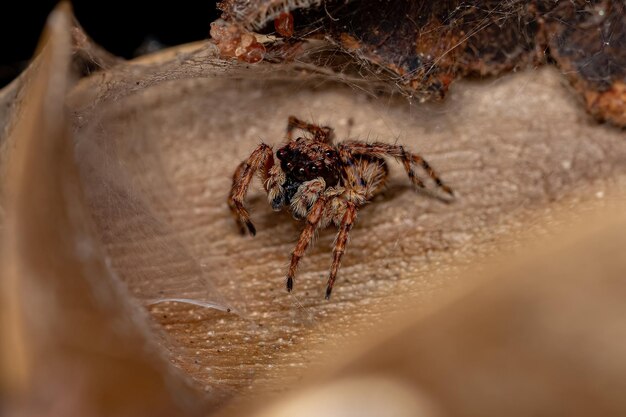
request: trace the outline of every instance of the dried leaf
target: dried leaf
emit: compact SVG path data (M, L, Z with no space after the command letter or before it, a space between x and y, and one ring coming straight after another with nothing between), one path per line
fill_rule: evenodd
M553 68L524 71L495 80L460 82L442 104L417 103L399 95L384 94L366 78L338 73L320 64L327 61L262 62L252 65L220 59L215 45L200 42L120 64L82 79L67 94L74 158L37 164L39 182L20 183L15 189L70 199L70 207L85 200L94 228L93 242L103 248L102 259L130 290L123 297L146 304L159 331L150 328L174 363L208 392L204 411L242 412L241 402L250 397L263 398L293 388L310 369L334 365L333 356L356 355L347 346L357 342L364 351L378 352L380 340L398 322L408 320L443 339L447 325L457 325L460 312L442 320L427 313L456 303L457 298L473 290L480 295L459 301L461 311L493 302L480 297L483 279L466 271L518 249L570 222L564 210L582 216L586 211L603 209L609 196L621 196L626 188L626 145L620 130L594 122L581 113L574 96L562 86L562 76ZM459 195L456 201L448 205L426 193L414 193L400 168L394 169L388 191L360 211L331 302L324 301L323 294L334 231L323 231L303 262L292 295L284 291L284 268L302 225L285 214L272 213L259 187L250 193L249 204L259 232L254 239L240 237L225 204L233 170L261 140L274 146L282 142L289 114L335 127L338 137L402 142L428 159ZM436 367L427 382L414 367L406 367L427 393L406 406L429 414L454 394L443 389L433 401L429 384L454 384L453 374ZM63 193L51 185L54 169L70 169L75 161L81 188L71 181ZM47 223L60 231L72 225L52 212ZM404 385L375 380L402 398L407 398ZM114 298L105 300L111 318L125 314ZM410 342L397 357L400 364L418 344ZM19 218L37 218L34 202ZM76 265L76 259L66 255L58 264ZM477 348L462 358L468 367ZM392 371L402 366L385 362ZM221 406L236 398L228 410Z
M82 197L64 100L70 85L70 12L65 4L58 7L50 16L47 27L48 33L34 69L29 73L20 112L15 114L9 139L7 175L3 179L3 211L7 212L2 224L2 298L0 318L3 323L0 349L3 410L12 415L168 415L184 413L195 416L202 400L182 376L169 366L156 350L154 338L146 334L146 317L131 301L125 289L121 287L105 264L98 239L94 239L92 225Z
M444 295L455 282L454 275L469 265L521 244L517 233L563 205L593 205L603 193L622 188L626 153L622 132L583 118L571 94L562 88L559 73L549 69L521 73L493 82L460 84L443 105L419 105L400 98L376 98L352 85L342 85L332 76L304 74L293 67L263 63L247 66L217 59L214 48L201 48L159 61L156 55L149 64L137 62L107 73L105 78L87 78L74 90L72 104L76 117L76 134L85 187L93 197L93 212L104 236L111 261L136 296L150 301L162 290L166 299L175 295L232 309L230 314L221 310L176 304L151 307L154 317L166 328L172 340L167 343L175 361L201 384L227 398L245 392L251 383L259 390L279 390L296 380L304 369L323 360L319 352L333 351L355 335L371 333L384 324L384 314L402 307L407 299L415 305ZM292 297L284 291L285 266L301 226L285 215L272 213L260 191L254 191L249 201L259 232L254 239L240 237L225 204L233 170L261 140L271 144L281 143L289 114L336 127L339 136L402 142L426 156L460 195L457 201L450 205L411 190L401 169L394 170L392 183L384 196L361 210L331 303L323 301L323 289L329 264L333 230L323 232L303 262ZM122 203L127 196L144 203L130 218ZM111 198L111 187L102 184L115 184L124 191ZM103 164L92 164L94 154Z

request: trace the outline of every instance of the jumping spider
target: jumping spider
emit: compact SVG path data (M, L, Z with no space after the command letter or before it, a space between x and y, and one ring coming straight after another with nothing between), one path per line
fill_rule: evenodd
M287 143L276 152L277 164L271 147L263 143L256 148L247 160L238 166L233 176L233 184L227 201L242 234L247 231L254 237L256 230L244 205L244 199L255 173L259 173L270 204L276 212L286 207L296 219L307 219L292 255L286 282L287 290L291 291L299 261L303 256L317 229L323 228L332 223L339 227L333 250L333 258L326 293L326 300L330 297L350 230L355 220L358 209L380 192L388 177L388 167L383 157L391 157L402 163L411 181L415 186L423 188L425 183L412 171L415 165L420 165L443 191L453 196L453 190L445 185L428 163L421 156L408 151L402 146L378 142L368 143L352 140L333 145L334 133L332 128L308 123L291 116L288 120L287 133ZM312 138L297 137L294 141L293 132L296 128L313 134Z

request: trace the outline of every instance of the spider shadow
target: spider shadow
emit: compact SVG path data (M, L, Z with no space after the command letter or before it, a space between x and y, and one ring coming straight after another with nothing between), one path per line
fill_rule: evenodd
M267 196L264 194L256 194L254 195L250 195L247 199L247 203L251 209L250 211L255 213L253 215L253 220L257 226L257 229L274 229L282 225L289 224L290 232L300 232L303 226L303 220L296 220L289 211L285 208L279 211L273 211L267 201Z
M278 212L272 212L267 203L267 197L262 194L250 195L248 202L256 213L256 221L259 227L264 229L269 228L275 228L281 224L289 224L290 232L299 233L302 229L304 220L296 220L286 208ZM374 197L369 204L364 205L361 210L367 211L370 205L379 202L389 202L400 197L404 193L410 192L420 196L435 200L446 205L454 203L456 198L452 196L444 195L436 190L425 188L418 188L400 181L387 183L381 192ZM325 234L321 229L318 233Z
M401 182L389 182L384 187L382 191L371 200L372 203L379 202L386 202L391 201L397 198L401 195L407 192L410 192L417 195L429 198L448 205L454 203L457 199L457 197L448 195L429 188L420 188Z

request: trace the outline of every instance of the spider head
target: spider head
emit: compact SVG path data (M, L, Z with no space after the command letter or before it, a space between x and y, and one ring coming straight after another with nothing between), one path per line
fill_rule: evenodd
M340 160L339 155L335 148L327 144L321 142L303 138L299 138L295 141L292 141L278 150L276 154L287 177L300 183L321 177L325 180L327 186L334 186L339 182L340 176Z

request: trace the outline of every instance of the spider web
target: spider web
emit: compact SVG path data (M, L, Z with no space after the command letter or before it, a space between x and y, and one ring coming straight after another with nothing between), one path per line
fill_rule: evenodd
M158 143L145 135L135 123L124 124L104 127L99 123L82 133L75 149L80 168L83 187L112 271L127 285L134 296L147 305L169 302L187 303L228 312L233 308L214 286L207 270L196 258L169 218L169 210L176 210L176 202L185 200L168 180ZM128 142L128 136L119 134L120 129L130 129L136 132Z

